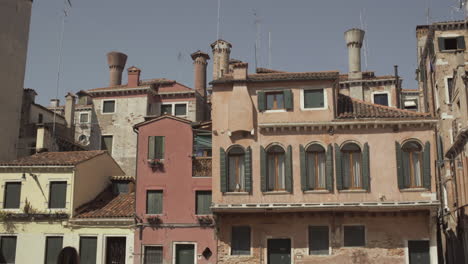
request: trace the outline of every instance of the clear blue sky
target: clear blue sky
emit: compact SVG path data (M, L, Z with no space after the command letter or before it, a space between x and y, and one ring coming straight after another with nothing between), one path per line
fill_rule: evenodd
M378 75L393 74L393 65L399 65L400 74L404 79L404 88L416 88L414 77L416 65L415 26L427 22L427 7L430 6L430 21L458 20L464 18L462 13L452 11L458 0L285 0L221 0L220 37L234 44L231 56L249 63L250 72L254 72L254 43L256 35L254 11L260 21L260 57L258 66L268 67L268 32L271 32L272 46L272 68L290 71L313 71L336 70L347 73L347 52L343 35L347 29L360 26L360 14L362 12L366 28L367 52L367 68L363 60L363 70L374 70ZM216 40L217 0L71 0L73 5L65 27L59 98L63 101L65 93L106 86L109 80L105 54L113 50L122 51L129 56L126 67L134 65L142 69L142 78L163 78L173 79L192 87L193 80L192 61L189 55L199 49L211 55L209 44ZM39 103L48 104L49 99L55 97L60 25L64 0L38 0L33 3L25 87L36 89ZM208 80L211 81L211 62L208 71ZM127 76L124 71L124 84Z

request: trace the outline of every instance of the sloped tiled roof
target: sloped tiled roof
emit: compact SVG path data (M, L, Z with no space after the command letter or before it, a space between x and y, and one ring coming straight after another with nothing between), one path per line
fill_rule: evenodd
M127 193L121 193L117 195L113 194L111 186L109 186L94 199L91 201L81 206L76 210L77 214L76 213L75 218L126 218L133 217L134 213L135 197L135 192Z
M377 118L429 118L431 114L425 113L417 112L406 110L385 106L369 103L340 94L339 93L338 102L338 108L337 119L354 119Z
M285 73L285 71L283 71L271 69L259 67L260 68L256 68L256 72L257 74L272 73Z
M263 82L286 81L293 81L316 80L331 80L336 79L340 76L338 71L324 71L320 72L277 72L254 74L249 74L246 80L234 80L231 74L218 79L211 82L211 84L222 83L226 83L239 81L246 82Z
M162 115L148 118L147 120L136 124L133 127L136 129L147 124L151 123L164 119L170 119L181 122L189 124L193 123L192 122L192 121L182 118L167 114Z
M48 166L46 165L55 166L73 166L103 154L108 151L102 150L94 150L92 151L78 151L56 152L47 152L39 153L12 161L8 162L4 162L0 163L0 166Z

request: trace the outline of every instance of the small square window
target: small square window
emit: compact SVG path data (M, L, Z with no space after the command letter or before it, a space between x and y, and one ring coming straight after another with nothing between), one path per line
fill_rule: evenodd
M377 104L386 106L390 105L388 103L388 94L376 94L372 95L374 96L374 104Z
M455 38L445 38L444 41L445 50L456 50L457 48L457 39Z
M162 214L163 210L163 191L161 190L149 190L148 189L147 194L146 214Z
M146 264L162 264L163 262L163 247L159 246L144 246L144 259L143 263Z
M270 93L266 93L266 102L267 100L266 110L275 110L284 109L284 93L282 92L268 92Z
M161 105L161 115L168 114L168 115L172 115L172 105L170 104L165 104Z
M202 215L211 214L211 208L210 210L212 199L212 195L211 191L196 191L196 214L198 215Z
M150 160L157 159L164 159L165 151L165 136L151 136L149 137L148 138L148 159L152 159Z
M80 123L88 123L89 121L89 114L87 113L81 113L80 116Z
M304 90L304 108L308 109L313 108L323 108L325 103L324 96L324 90L322 89L312 89L308 90Z
M365 246L365 226L359 225L355 225L357 226L344 226L344 246L347 247L361 247Z
M178 116L183 116L187 115L187 104L175 104L175 115Z
M102 112L105 113L114 113L115 111L115 101L113 100L109 101L103 101L103 108Z

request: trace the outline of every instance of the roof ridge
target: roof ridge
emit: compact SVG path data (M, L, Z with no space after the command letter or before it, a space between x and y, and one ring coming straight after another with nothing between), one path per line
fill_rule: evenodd
M347 96L353 101L357 101L356 102L371 106L375 107L380 108L386 109L394 111L400 111L411 114L417 114L430 115L429 113L419 112L412 111L389 106L381 105L368 102L358 99ZM346 96L347 95L342 95L344 96ZM341 95L343 94L339 94Z

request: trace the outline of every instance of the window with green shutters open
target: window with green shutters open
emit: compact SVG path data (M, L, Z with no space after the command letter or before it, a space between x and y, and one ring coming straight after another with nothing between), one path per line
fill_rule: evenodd
M337 190L352 190L354 189L370 191L370 168L369 147L368 143L364 143L363 151L361 147L355 143L347 143L341 147L341 150L337 144L335 144L335 150L337 186Z
M163 191L161 190L148 190L147 192L146 205L146 214L162 214L163 212Z
M302 98L303 96L302 108L306 110L311 109L322 109L326 106L325 103L325 93L324 89L304 89Z
M402 145L398 142L395 142L396 148L397 171L398 181L398 185L400 189L415 188L422 188L429 189L431 188L430 147L430 143L427 141L424 147L416 140L409 140Z
M222 193L231 192L242 192L251 193L252 189L252 150L250 147L244 148L240 146L236 145L228 149L227 154L224 148L220 148L220 185Z
M66 202L67 186L67 182L63 181L53 181L55 182L50 182L49 191L49 208L54 209L62 209L66 208Z
M329 255L329 227L327 226L309 226L309 255Z
M282 90L278 89L279 90L261 91L257 92L257 98L258 102L257 107L260 112L266 111L285 110L293 110L293 95L291 89L286 89Z
M450 52L450 51L454 51L465 50L465 43L464 36L460 36L456 37L439 37L438 39L439 51Z
M210 210L212 199L212 195L211 191L196 191L196 214L199 215L204 215L211 214L211 208Z
M15 236L1 236L0 239L0 263L15 263L16 255L17 241L17 237Z
M144 246L144 254L143 263L146 264L162 264L163 262L163 247L161 246Z
M232 227L231 236L231 255L250 255L251 253L251 228L248 226L234 226Z
M6 183L5 184L4 203L3 205L4 209L19 209L20 207L21 186L21 182L8 182Z
M165 155L165 137L163 136L149 136L148 145L148 160L163 160Z

